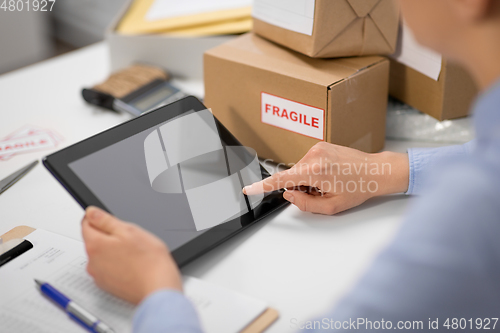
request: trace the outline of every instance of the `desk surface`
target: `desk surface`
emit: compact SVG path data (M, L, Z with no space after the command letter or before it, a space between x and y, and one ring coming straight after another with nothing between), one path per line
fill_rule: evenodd
M327 310L355 283L374 257L396 232L410 199L401 194L371 200L360 207L332 217L307 214L294 207L289 207L231 240L184 268L183 273L265 300L280 312L280 318L268 332L290 332L290 319L306 320ZM125 121L130 116L101 110L88 105L81 99L80 90L103 80L109 75L107 44L99 43L72 53L1 76L0 80L1 102L0 139L28 124L48 128L61 134L65 140L56 150ZM0 196L0 234L22 224L55 232L76 239L81 239L79 224L83 214L82 209L42 165L38 166L11 188ZM0 161L0 179L32 161L48 155L50 150L16 156L8 161ZM387 150L404 152L408 146L438 146L437 144L388 141L386 146ZM177 82L188 92L201 95L203 90L201 82Z

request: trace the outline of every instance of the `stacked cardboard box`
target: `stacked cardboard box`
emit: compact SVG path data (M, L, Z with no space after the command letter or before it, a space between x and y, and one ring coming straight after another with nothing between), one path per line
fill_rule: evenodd
M473 101L477 93L477 88L472 78L463 68L445 59L439 54L419 44L408 27L402 23L396 52L391 57L390 88L390 95L415 108L434 117L439 120L453 119L467 116Z
M371 55L391 54L395 51L399 24L399 9L395 0L317 0L313 1L303 0L293 1L255 0L254 5L254 32L267 39L314 58L329 58ZM299 25L295 22L302 21Z
M244 145L254 148L261 157L280 163L296 163L316 142L325 141L355 148L368 152L376 152L383 148L385 137L385 124L389 79L389 60L378 55L393 53L396 45L399 10L394 0L255 0L254 5L254 32L243 36L206 52L204 57L205 103L215 115Z

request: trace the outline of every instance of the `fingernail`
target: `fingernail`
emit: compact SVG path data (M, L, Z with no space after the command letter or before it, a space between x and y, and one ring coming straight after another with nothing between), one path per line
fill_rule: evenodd
M88 214L91 219L98 219L102 217L104 213L101 209L100 209L96 207L92 206L88 208L87 209Z
M252 186L253 185L248 185L250 186L246 186L243 188L243 192L246 196L247 193L247 190L250 190Z
M294 196L289 192L291 191L285 191L283 195L284 199L290 202L291 203L295 202L294 201Z

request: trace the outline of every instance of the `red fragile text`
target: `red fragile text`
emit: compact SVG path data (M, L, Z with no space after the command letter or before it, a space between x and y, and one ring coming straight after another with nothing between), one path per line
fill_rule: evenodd
M8 141L5 145L0 143L0 152L13 150L21 148L23 148L41 146L45 145L49 143L47 140L42 139L34 141L35 140L31 140L27 139L30 141L18 142L17 142L10 144Z
M285 108L281 109L280 107L269 104L265 104L265 112L268 113L272 112L272 115L285 119L291 120L291 121L300 123L315 128L319 128L319 119L315 117L308 116L304 114L294 111L287 111Z

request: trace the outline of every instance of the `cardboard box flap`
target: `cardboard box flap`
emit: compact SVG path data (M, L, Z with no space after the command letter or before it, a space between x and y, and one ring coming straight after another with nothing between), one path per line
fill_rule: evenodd
M395 50L397 41L398 34L398 30L393 27L399 24L399 6L397 2L393 1L380 1L373 9L369 14L375 24L380 31L386 42L390 47L391 49Z
M399 8L397 4L394 0L345 0L341 1L319 1L316 14L319 19L330 33L326 34L318 33L317 37L314 43L315 54L313 56L325 56L335 49L349 50L349 53L359 55L380 53L381 45L387 45L386 50L395 50L397 39L397 31L394 27L399 19ZM343 13L334 19L328 18L333 13Z
M386 58L381 56L363 56L365 57L342 58L337 59L336 61L339 65L354 69L357 69L353 74L331 84L330 84L328 88L331 89L331 87L343 80L348 79L367 69L385 61L386 61Z
M347 67L354 69L356 69L357 72L368 68L385 60L387 58L380 56L362 56L364 57L360 57L340 58L336 59L336 63L339 65Z
M358 19L358 16L346 0L342 0L340 1L316 1L314 32L316 37L313 41L313 50L318 50L311 56L315 56L325 48L335 39L343 35L343 32L354 22ZM337 15L332 19L332 13L342 13L342 15Z
M352 75L364 68L383 58L379 57L348 58L335 60L315 59L290 50L258 37L252 34L248 34L224 44L207 52L209 54L221 58L239 62L273 72L279 72L298 79L319 84L327 87Z
M364 17L368 15L381 0L347 0L347 1L350 5L358 17Z
M289 2L279 1L279 10L270 18L263 14L254 16L253 32L267 39L314 58L333 58L372 55L393 54L396 48L400 14L397 0L308 0L307 3L314 3L314 15L310 7L303 20L299 20L300 15L295 18L286 7ZM273 2L269 0L259 0L268 3ZM306 0L300 0L300 4ZM307 26L307 32L303 26Z

